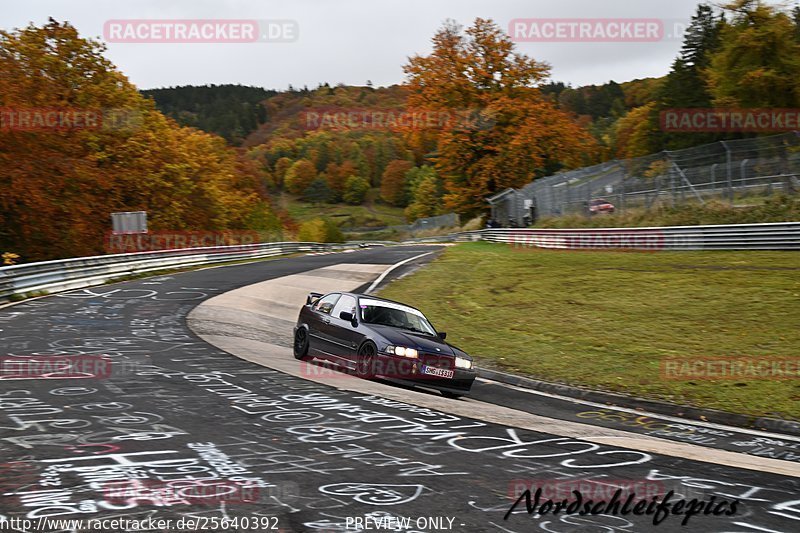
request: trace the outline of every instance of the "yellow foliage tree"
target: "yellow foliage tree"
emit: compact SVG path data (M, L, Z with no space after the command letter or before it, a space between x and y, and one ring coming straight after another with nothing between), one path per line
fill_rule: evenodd
M101 119L94 125L30 129L10 127L0 132L0 248L13 249L30 260L102 253L105 233L109 230L111 211L147 210L151 229L210 229L243 228L249 216L265 199L254 164L245 162L218 137L189 128L181 128L158 112L103 55L104 45L80 37L73 26L51 20L43 27L30 26L12 32L0 31L0 107L20 112L54 111L93 113Z

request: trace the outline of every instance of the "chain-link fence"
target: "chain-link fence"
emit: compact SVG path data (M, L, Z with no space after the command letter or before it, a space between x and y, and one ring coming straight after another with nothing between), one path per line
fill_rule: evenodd
M450 213L437 216L418 219L409 226L410 231L414 232L427 229L450 228L457 227L460 223L458 214Z
M723 199L731 204L746 205L776 193L792 194L800 190L800 131L773 136L723 141L681 150L667 151L636 158L613 161L541 178L517 190L508 189L488 199L492 209L492 220L503 226L525 226L538 218L579 214L590 216L606 212L624 212L628 209L648 209L658 206L673 206L693 202L701 204L712 198Z
M453 213L446 214L418 219L411 224L374 227L355 228L346 230L349 233L367 233L379 231L384 231L407 232L414 234L420 231L447 228L457 228L460 224L459 214Z

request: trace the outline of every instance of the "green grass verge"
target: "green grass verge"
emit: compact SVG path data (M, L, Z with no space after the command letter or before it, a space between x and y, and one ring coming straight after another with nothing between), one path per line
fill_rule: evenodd
M452 342L476 357L480 365L551 381L745 414L800 419L800 380L714 380L678 381L661 379L660 365L663 358L754 356L759 357L798 357L800 350L800 255L792 252L639 252L516 250L506 245L478 242L449 247L440 258L413 275L393 282L380 295L418 306Z
M720 200L710 200L704 206L693 202L675 207L660 206L649 210L642 208L629 208L612 215L600 215L589 217L580 214L549 218L544 218L537 222L536 227L549 228L618 227L670 226L691 225L736 224L800 221L800 197L775 196L771 197L754 197L736 198L734 207ZM613 195L609 200L615 203Z
M327 217L334 221L344 232L354 228L376 228L388 226L406 224L403 209L375 202L364 205L350 205L342 203L336 204L312 204L298 199L285 193L281 199L281 204L293 219L300 223L318 217Z

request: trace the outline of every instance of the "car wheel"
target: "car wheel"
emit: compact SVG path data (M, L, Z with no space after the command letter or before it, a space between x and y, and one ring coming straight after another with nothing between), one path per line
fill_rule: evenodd
M358 376L364 379L369 379L375 376L375 366L377 351L376 346L371 342L366 342L359 348L357 356L357 367L356 369Z
M309 346L308 333L306 329L301 327L295 332L294 343L294 357L299 360L307 360L311 358L308 355Z
M453 399L460 399L462 396L462 394L455 393L448 391L440 391L442 395L446 398Z

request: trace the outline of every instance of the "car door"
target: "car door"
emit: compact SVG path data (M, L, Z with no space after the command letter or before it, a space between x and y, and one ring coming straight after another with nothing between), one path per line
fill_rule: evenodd
M341 294L337 293L333 293L320 298L311 308L307 322L309 333L310 349L314 352L320 352L324 354L328 354L332 353L332 344L330 341L330 331L331 313Z
M345 294L338 300L331 313L330 324L331 328L330 332L332 347L335 351L334 354L350 361L355 361L355 356L359 345L363 336L358 329L358 325L354 326L351 321L340 319L340 312L349 312L356 318L357 301L355 297Z

